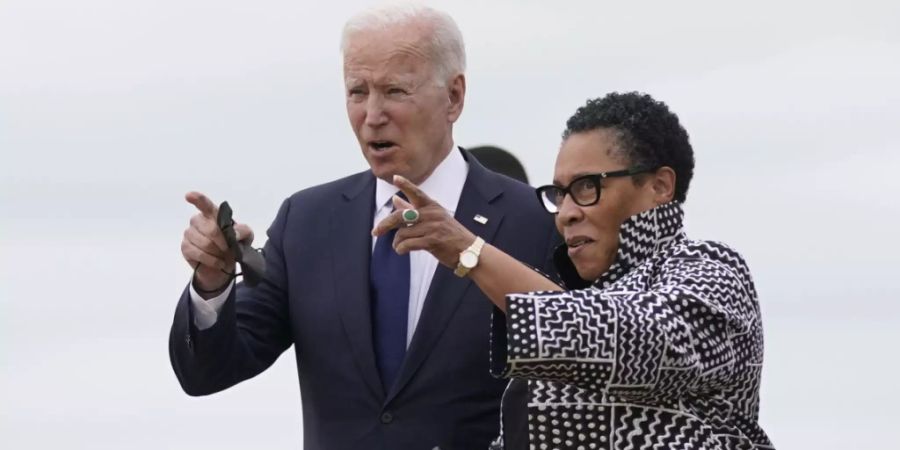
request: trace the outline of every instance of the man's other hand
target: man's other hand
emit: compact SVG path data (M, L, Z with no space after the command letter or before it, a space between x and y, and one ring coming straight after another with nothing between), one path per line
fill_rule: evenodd
M217 223L218 208L210 199L200 192L191 191L185 195L185 200L197 208L198 212L190 220L190 225L184 232L181 247L182 255L192 268L196 267L195 276L193 282L196 289L217 295L211 291L225 287L229 280L235 272L235 259L233 251L228 248L226 241ZM235 223L234 228L237 240L252 243L253 237L253 232L247 225Z

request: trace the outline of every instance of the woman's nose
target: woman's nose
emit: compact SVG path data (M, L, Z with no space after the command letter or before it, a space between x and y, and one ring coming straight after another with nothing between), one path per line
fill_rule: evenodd
M558 208L557 218L564 224L570 224L575 223L583 217L583 212L580 206L575 203L570 194L567 193L563 198Z

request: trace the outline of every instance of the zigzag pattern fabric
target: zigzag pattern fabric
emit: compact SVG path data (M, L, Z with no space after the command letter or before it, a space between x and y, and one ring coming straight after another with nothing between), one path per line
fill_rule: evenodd
M672 202L634 216L622 225L617 258L612 267L587 289L562 292L542 292L508 295L506 316L493 319L491 364L493 375L528 379L528 426L530 449L770 449L773 445L758 424L760 374L763 361L763 335L756 291L748 268L740 254L720 243L687 239L682 229L683 213L680 203Z

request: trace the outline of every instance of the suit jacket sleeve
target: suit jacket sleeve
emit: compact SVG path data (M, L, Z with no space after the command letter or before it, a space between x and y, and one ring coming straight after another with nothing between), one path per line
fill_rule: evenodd
M183 389L190 395L205 395L220 391L258 374L273 364L279 355L292 344L287 297L287 284L283 246L283 237L290 210L290 203L287 199L282 205L275 220L267 232L268 240L264 248L267 267L266 279L254 288L249 288L240 283L230 294L212 327L202 330L196 328L193 321L189 288L185 288L177 305L169 341L170 360L174 371Z

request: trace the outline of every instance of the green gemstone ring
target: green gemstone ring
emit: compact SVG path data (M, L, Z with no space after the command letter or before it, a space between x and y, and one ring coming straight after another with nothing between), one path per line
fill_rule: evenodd
M404 209L401 214L402 219L406 226L409 227L415 225L418 221L420 217L419 212L415 209Z

